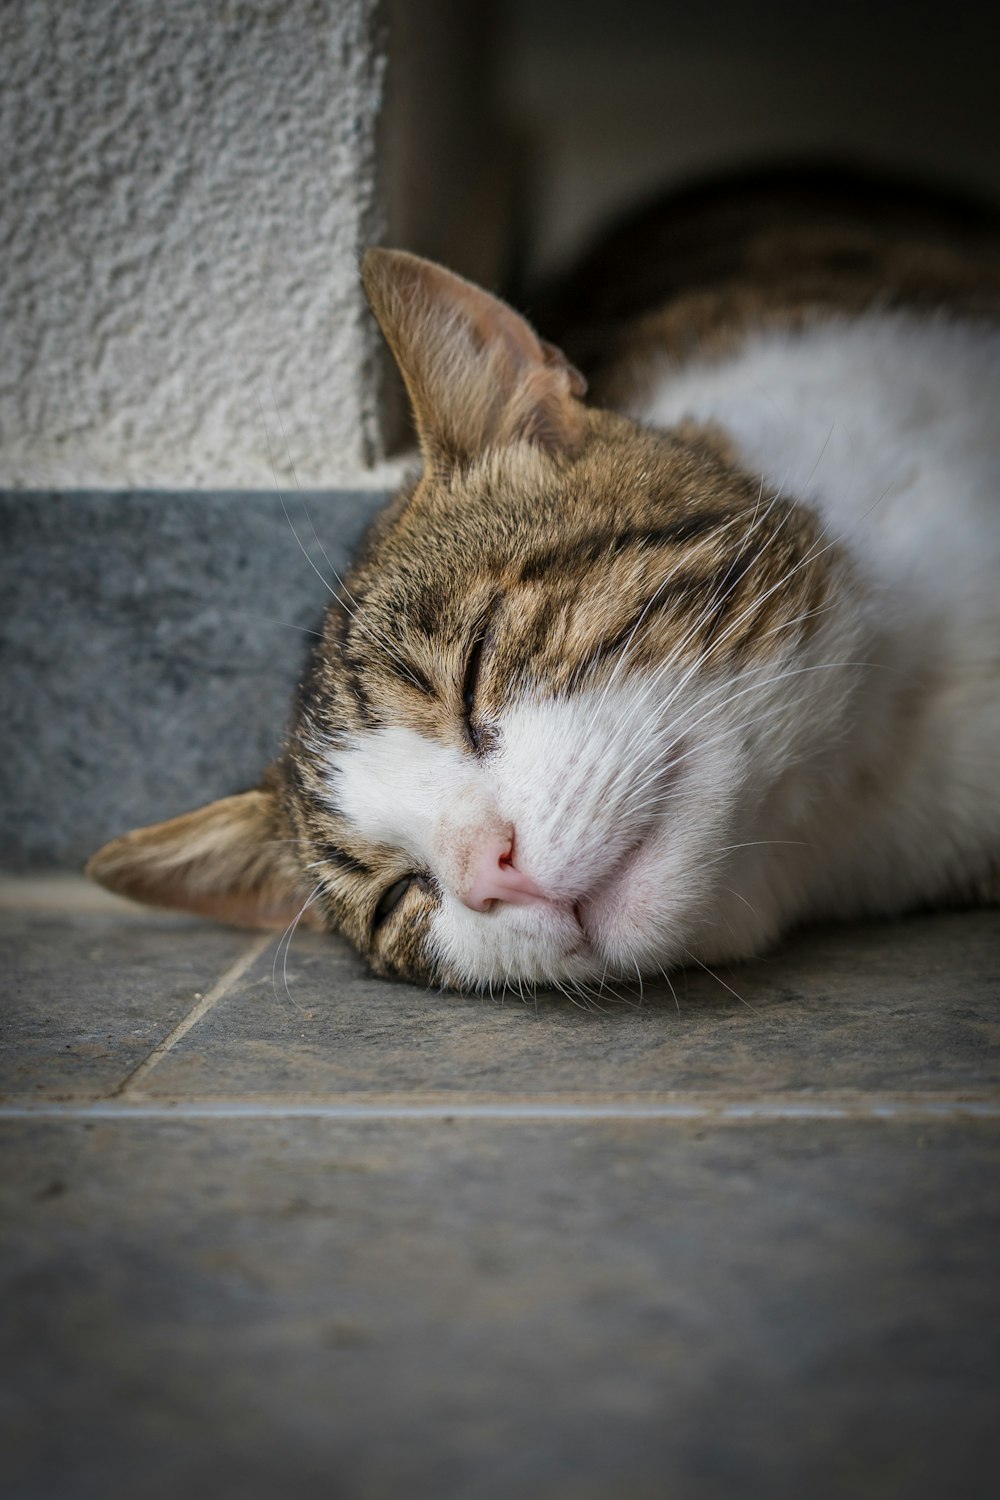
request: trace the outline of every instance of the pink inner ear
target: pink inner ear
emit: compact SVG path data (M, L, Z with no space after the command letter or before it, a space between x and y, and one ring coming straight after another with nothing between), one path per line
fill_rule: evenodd
M499 299L441 267L404 252L371 250L365 258L365 284L374 310L397 359L408 388L425 455L436 460L455 454L469 457L488 448L527 438L551 451L573 451L582 443L587 427L586 411L575 399L585 391L585 380L554 346L543 343L520 315Z

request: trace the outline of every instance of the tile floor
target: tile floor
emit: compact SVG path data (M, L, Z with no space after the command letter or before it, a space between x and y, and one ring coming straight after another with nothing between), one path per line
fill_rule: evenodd
M71 879L0 882L3 990L0 1092L4 1482L16 1500L158 1500L176 1496L562 1500L901 1500L996 1495L1000 1478L1000 916L956 914L801 935L771 958L712 977L697 971L588 1013L548 994L528 1003L431 994L374 980L337 941L298 936L286 958L273 940L124 906Z

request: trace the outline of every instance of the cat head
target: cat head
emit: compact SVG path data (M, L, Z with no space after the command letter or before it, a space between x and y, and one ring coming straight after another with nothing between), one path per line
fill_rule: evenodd
M835 721L838 706L810 680L811 665L830 649L822 628L838 565L811 513L770 492L737 464L719 436L705 431L654 432L584 403L584 378L506 304L437 266L402 252L370 251L363 266L366 291L406 382L423 456L423 475L379 516L333 607L298 698L284 752L258 789L114 841L94 857L87 871L107 886L140 899L252 924L302 922L346 933L379 973L464 988L573 981L654 971L704 949L706 933L720 930L721 892L732 880L730 847L749 837L760 810L821 723Z

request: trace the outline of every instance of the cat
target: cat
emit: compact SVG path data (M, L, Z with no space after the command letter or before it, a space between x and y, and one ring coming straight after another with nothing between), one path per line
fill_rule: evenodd
M247 924L304 924L345 933L378 974L459 989L595 983L756 956L795 923L996 899L1000 893L1000 328L1000 238L987 214L862 178L781 173L689 190L612 234L549 304L565 353L504 302L437 265L400 250L368 251L363 286L408 388L423 470L380 514L326 619L279 758L256 789L110 842L87 866L95 880L138 899Z

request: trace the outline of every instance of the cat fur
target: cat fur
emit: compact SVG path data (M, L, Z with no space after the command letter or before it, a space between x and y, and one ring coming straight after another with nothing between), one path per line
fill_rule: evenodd
M795 923L996 899L1000 840L1000 435L993 413L1000 387L1000 238L990 222L949 203L839 178L818 187L781 173L754 185L698 191L653 214L637 299L611 236L550 306L565 355L504 303L439 267L400 251L369 251L363 271L367 294L407 385L423 459L422 474L381 513L327 615L321 640L300 686L283 753L254 791L111 842L87 870L122 894L251 924L302 923L346 933L378 973L459 988L588 984L756 955ZM635 254L638 226L617 236Z

